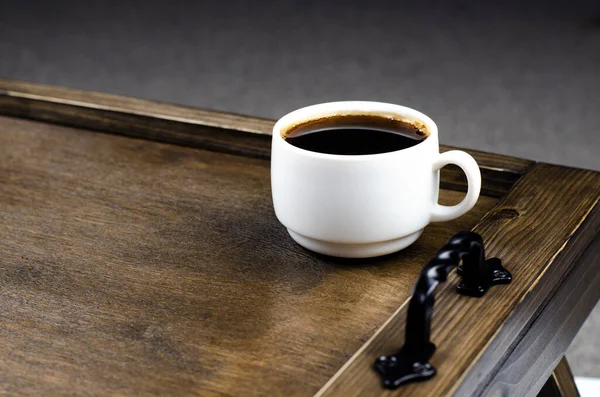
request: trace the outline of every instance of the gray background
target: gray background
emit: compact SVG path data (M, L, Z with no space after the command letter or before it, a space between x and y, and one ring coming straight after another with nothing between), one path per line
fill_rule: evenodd
M361 99L393 102L418 108L437 121L443 143L556 163L600 170L600 114L600 1L497 1L419 2L385 1L210 1L0 1L0 77L120 94L273 118L303 105L332 100ZM600 377L600 305L575 340L569 355L575 374Z

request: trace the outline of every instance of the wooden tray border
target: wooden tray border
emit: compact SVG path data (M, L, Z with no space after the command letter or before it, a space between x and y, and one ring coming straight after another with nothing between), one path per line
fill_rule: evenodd
M528 382L528 393L537 393L543 382L532 383L532 376L548 376L600 295L600 279L592 266L599 250L597 241L586 250L600 230L600 173L536 163L528 160L468 150L478 160L483 176L483 194L502 198L474 229L484 237L489 254L502 257L516 277L512 286L494 289L483 299L466 299L455 294L456 275L452 275L437 293L436 312L446 314L435 318L433 338L440 348L433 360L440 373L429 382L413 385L391 392L381 389L370 364L375 356L395 350L401 342L407 303L398 309L361 349L322 388L318 395L366 395L455 396L484 395L499 388L519 396L519 389L504 387L503 375L510 374ZM269 158L270 132L274 121L233 114L209 111L119 96L5 80L0 80L0 114L60 124L132 137L253 157ZM450 169L442 175L443 188L465 190L464 178L458 169ZM535 345L561 340L560 349L533 349ZM526 367L510 365L516 360L532 364ZM564 307L566 299L576 307Z
M100 93L75 90L0 79L0 114L20 117L149 140L267 159L270 157L270 136L275 121L234 114L204 110L145 100ZM482 194L494 197L502 197L523 174L534 165L533 161L472 150L467 150L477 161L481 168L483 181ZM456 167L445 167L442 177L442 187L455 190L466 190L466 180L462 172ZM441 152L455 147L441 145Z

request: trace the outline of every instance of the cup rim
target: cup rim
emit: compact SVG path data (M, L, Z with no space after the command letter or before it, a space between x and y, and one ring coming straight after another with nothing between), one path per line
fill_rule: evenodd
M371 159L411 152L417 150L433 138L437 141L438 131L437 126L431 118L416 109L400 105L382 102L370 101L336 101L316 104L300 108L284 115L275 124L272 131L273 138L284 143L290 150L294 150L305 155L309 155L320 158L327 158L341 160L350 160ZM424 124L430 135L421 142L411 147L383 153L351 155L321 153L300 148L291 144L284 139L281 132L294 126L308 121L325 117L357 115L389 116L390 114L410 123L420 123Z

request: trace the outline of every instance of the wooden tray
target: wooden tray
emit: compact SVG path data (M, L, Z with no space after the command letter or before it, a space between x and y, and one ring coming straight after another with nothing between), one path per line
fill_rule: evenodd
M416 244L397 254L370 260L338 260L313 254L296 245L275 218L271 203L268 159L272 121L115 96L0 80L0 287L2 302L0 322L0 388L11 394L58 395L315 395L403 395L407 396L482 395L500 386L507 375L515 376L507 390L539 390L600 294L600 280L583 251L598 248L600 174L469 150L480 164L483 176L483 194L473 210L458 220L430 225ZM402 343L407 301L419 270L455 231L473 229L483 236L489 254L499 256L515 277L512 285L493 288L481 299L463 297L455 293L455 274L438 290L432 337L439 348L432 360L439 374L430 381L403 387L392 393L383 390L371 364L378 355L394 352ZM442 172L441 203L458 203L466 186L460 170L449 167ZM531 331L549 309L553 316L544 327L558 330L542 339L545 343L560 335L549 353L544 344L531 353ZM567 294L578 307L565 307L564 287L571 281ZM536 362L516 369L511 362L516 357L523 363Z

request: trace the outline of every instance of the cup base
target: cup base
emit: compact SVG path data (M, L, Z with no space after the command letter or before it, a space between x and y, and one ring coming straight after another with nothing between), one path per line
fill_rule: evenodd
M299 234L289 229L288 230L290 236L300 245L314 252L331 256L347 258L366 258L380 256L396 252L405 248L417 240L422 233L423 229L409 235L400 238L380 242L368 243L339 243L323 241L310 238Z

